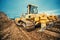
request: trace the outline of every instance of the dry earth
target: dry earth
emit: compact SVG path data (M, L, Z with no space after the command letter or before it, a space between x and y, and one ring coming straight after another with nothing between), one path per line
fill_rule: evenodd
M0 34L1 40L60 40L60 35L59 37L60 33L60 26L56 26L52 28L48 29L43 32L36 32L40 29L39 28L33 29L35 30L29 31L29 32L22 27L17 26L14 22L14 20L10 20L5 14L1 12L0 15Z

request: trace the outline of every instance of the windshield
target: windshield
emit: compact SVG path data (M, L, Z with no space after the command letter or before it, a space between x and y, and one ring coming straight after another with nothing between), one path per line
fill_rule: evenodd
M35 6L31 6L30 11L30 13L36 13L34 14L38 13L37 7Z

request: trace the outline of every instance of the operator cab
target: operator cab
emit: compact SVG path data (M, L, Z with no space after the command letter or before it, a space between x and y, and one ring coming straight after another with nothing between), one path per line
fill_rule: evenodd
M38 13L38 8L37 10L38 7L34 5L29 4L27 7L28 8L26 16L26 19L32 19L36 16L34 15Z
M38 7L34 5L29 4L27 7L28 9L28 14L37 14L38 12L38 8L37 10Z

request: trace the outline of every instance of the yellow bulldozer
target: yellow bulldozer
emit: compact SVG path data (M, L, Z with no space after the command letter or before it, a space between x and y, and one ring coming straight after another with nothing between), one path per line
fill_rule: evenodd
M15 22L18 26L22 26L26 29L30 29L29 30L33 28L35 28L35 26L39 24L41 28L40 29L39 31L43 31L49 26L53 26L55 22L56 20L57 22L57 16L55 15L48 15L44 13L39 14L38 11L38 7L34 5L29 4L27 7L28 9L27 14L26 12L24 16L23 14L20 18L16 18L15 21Z

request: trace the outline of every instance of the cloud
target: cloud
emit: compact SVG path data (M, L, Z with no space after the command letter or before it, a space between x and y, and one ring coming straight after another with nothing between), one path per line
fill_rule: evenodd
M54 9L56 10L51 10L39 12L37 13L44 13L42 12L49 14L56 14L56 15L60 14L60 9Z

